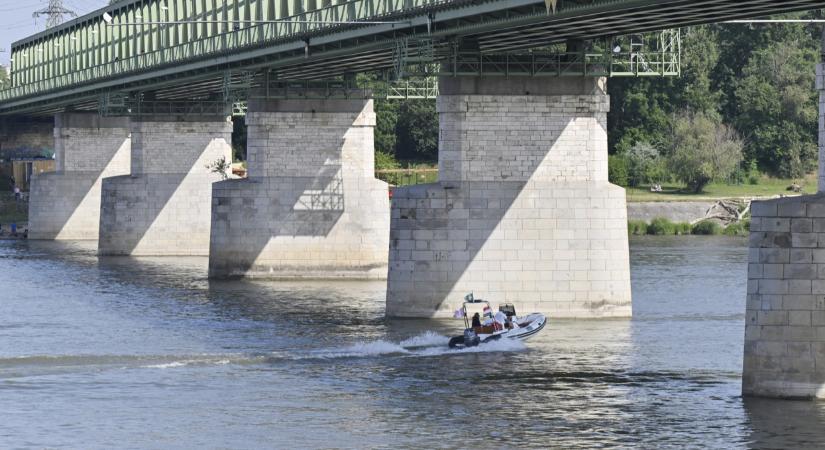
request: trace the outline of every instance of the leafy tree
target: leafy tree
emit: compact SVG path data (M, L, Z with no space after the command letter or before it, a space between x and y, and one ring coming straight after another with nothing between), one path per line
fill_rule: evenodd
M671 119L676 111L684 110L711 114L717 109L719 94L713 89L711 76L719 58L719 51L715 31L706 25L690 29L683 38L682 76L671 78L612 78L608 84L611 97L611 112L608 116L609 145L616 153L625 153L637 143L645 142L659 148L668 148L670 144Z
M746 154L765 170L784 177L799 177L812 170L817 153L816 136L818 112L814 84L816 62L819 56L816 50L801 43L785 41L774 43L763 49L754 52L743 72L743 76L736 86L734 95L738 105L735 120L738 129L747 132Z
M610 183L621 186L628 186L628 174L627 159L622 155L608 155L608 177Z
M435 108L435 103L431 101L412 100L401 103L396 130L397 140L396 147L396 154L401 160L433 161L437 159L438 149L438 118Z
M232 117L233 125L232 142L231 142L233 153L233 161L246 161L247 157L247 129L245 117Z
M400 101L375 99L374 103L374 107L376 114L375 143L376 152L380 152L389 155L395 155L396 144L397 142L396 129L400 105Z
M721 123L720 118L702 113L695 114L685 113L673 119L674 126L672 131L673 141L669 164L671 172L692 191L698 194L710 181L725 179L736 169L741 161L743 144L741 140L731 128Z
M653 146L646 142L639 142L634 145L626 152L625 157L627 162L628 182L629 186L637 186L652 181L657 176L654 173L659 157L659 151Z

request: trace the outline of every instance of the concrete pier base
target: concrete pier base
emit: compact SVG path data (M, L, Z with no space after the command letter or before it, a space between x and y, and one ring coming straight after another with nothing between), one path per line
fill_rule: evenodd
M130 175L104 179L102 190L99 247L100 255L149 255L153 256L196 255L208 256L210 229L210 195L212 183L222 179L221 174L213 173L208 166L223 158L230 163L232 122L226 117L191 117L182 118L157 116L132 119L132 151Z
M825 398L825 195L820 195L756 202L752 206L743 378L743 395L789 398Z
M389 231L389 205L387 184L374 178L374 150L373 133L375 122L372 100L251 100L247 117L249 179L223 181L212 186L212 232L208 275L214 278L248 277L259 278L386 278Z
M130 131L128 118L105 118L91 113L62 113L55 116L54 140L55 144L56 172L37 174L32 180L29 208L29 239L97 240L99 232L101 188L102 180L107 177L129 174L130 168Z
M743 376L742 389L744 395L785 398L825 398L825 191L825 86L825 65L820 64L817 69L817 87L820 91L819 148L819 193L816 195L757 202L753 202L750 240Z
M458 77L442 80L437 106L440 118L439 183L395 189L393 197L387 315L401 317L447 317L460 306L466 293L496 302L513 302L519 312L539 311L554 317L614 317L631 315L631 300L625 194L622 188L608 184L606 116L610 104L602 80L483 79Z

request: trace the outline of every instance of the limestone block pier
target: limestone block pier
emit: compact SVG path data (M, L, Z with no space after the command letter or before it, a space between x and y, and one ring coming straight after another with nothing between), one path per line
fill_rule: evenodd
M817 69L817 87L820 92L819 147L819 192L815 195L756 202L752 203L752 214L749 255L743 375L742 389L743 395L785 398L825 398L825 65L820 64Z
M213 278L249 277L260 278L386 278L389 235L389 204L387 184L374 178L374 134L375 118L372 99L282 100L251 99L247 116L248 136L248 180L226 180L212 186L212 229L208 275Z
M395 189L392 205L390 260L386 314L398 317L446 317L459 307L466 293L497 302L512 302L520 312L540 311L554 317L616 317L632 315L625 194L623 189L608 183L606 115L610 106L603 79L551 79L520 78L500 79L461 77L442 79L437 106L440 122L438 183Z
M55 116L54 139L56 171L39 174L33 177L31 188L29 210L29 239L41 239L98 240L100 216L101 186L104 178L128 174L130 170L130 127L128 118L103 117L94 113L62 113Z
M222 158L231 161L231 143L232 123L228 117L194 116L143 116L133 118L131 123L132 147L130 175L107 178L103 182L101 203L99 253L103 255L145 255L150 256L209 255L211 184L222 179L220 174L214 173L207 167Z

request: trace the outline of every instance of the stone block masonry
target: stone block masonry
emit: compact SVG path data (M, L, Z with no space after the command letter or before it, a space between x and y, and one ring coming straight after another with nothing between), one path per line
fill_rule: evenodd
M743 377L743 395L786 398L825 398L825 192L825 69L825 65L821 64L817 68L817 87L820 92L819 147L819 186L817 195L780 199L753 203L749 254Z
M492 301L514 303L519 312L541 311L553 317L608 317L631 316L631 301L625 191L608 183L606 117L610 101L603 91L603 80L482 79L463 77L443 80L437 105L440 119L439 183L395 189L392 207L387 315L403 317L446 317L460 306L466 292Z
M131 127L132 136L131 175L107 178L103 183L101 204L99 253L103 255L145 255L149 256L208 255L209 249L211 200L210 196L212 183L221 180L222 176L211 171L208 166L222 158L231 161L231 142L232 124L230 118L188 116L184 118L158 116L134 118Z
M386 278L389 234L389 204L387 184L374 178L374 135L375 117L372 100L251 100L247 117L249 180L225 180L212 186L212 232L209 268L210 278L246 277L257 278Z
M101 187L104 178L128 174L130 170L130 131L128 118L102 118L98 114L82 113L62 113L55 116L54 140L56 172L37 174L32 180L29 209L29 238L36 239L97 240L99 234Z
M825 194L757 202L753 202L750 241L743 378L743 393L747 395L796 398L825 397Z

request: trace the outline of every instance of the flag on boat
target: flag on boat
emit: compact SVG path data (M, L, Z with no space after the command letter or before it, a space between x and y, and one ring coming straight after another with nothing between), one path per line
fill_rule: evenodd
M454 312L454 318L458 319L461 318L465 317L465 312L463 308L460 308Z
M483 316L485 317L492 318L493 316L491 307L489 305L485 305L483 308Z

